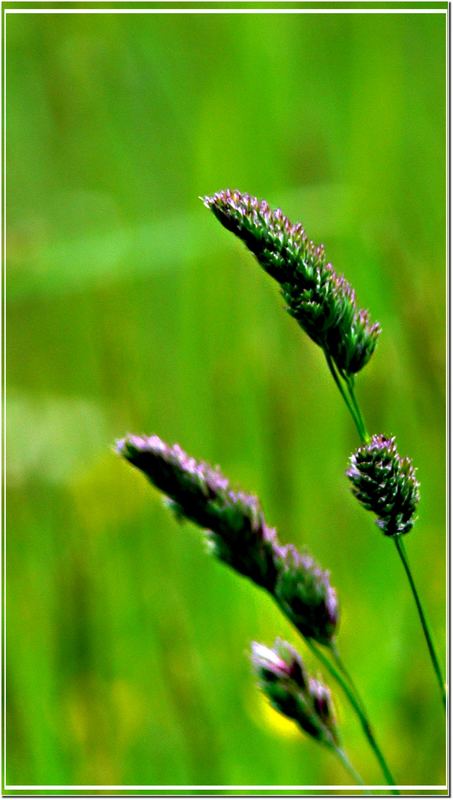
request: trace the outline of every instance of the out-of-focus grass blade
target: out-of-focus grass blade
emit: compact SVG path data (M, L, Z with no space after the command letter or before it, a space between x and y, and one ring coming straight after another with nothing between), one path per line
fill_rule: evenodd
M234 246L233 239L211 220L200 204L199 210L165 216L141 225L111 229L107 231L62 237L47 221L43 228L48 230L44 236L17 236L12 229L7 259L7 295L8 301L34 296L49 296L81 291L105 281L111 282L122 281L151 272L180 269L196 263L198 258ZM324 236L335 235L350 227L354 193L347 186L338 184L323 184L283 191L268 200L305 224L310 236L316 237L310 231L310 224L316 220L317 231ZM252 192L254 187L241 187ZM339 207L345 210L342 214L337 213Z

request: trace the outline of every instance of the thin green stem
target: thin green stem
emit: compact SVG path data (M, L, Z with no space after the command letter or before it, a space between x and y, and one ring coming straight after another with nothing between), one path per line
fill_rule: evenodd
M340 671L347 680L364 715L367 720L368 727L374 740L375 748L373 748L387 780L391 783L395 783L384 756L377 743L372 730L364 703L350 674L340 656L335 643L332 642L329 648Z
M445 687L438 659L435 651L431 633L429 627L423 608L420 597L417 590L407 556L404 544L401 536L393 536L395 545L404 567L412 592L417 608L428 649L440 689L444 708L446 707L446 694Z
M369 437L370 438L366 429L366 425L358 402L355 393L354 380L354 376L349 376L345 379L347 385L350 398L360 424L362 441L365 443L369 441Z
M313 653L322 663L336 681L339 684L358 717L365 735L380 765L388 785L395 785L395 781L387 765L384 757L375 739L369 722L365 713L351 688L337 669L318 647L310 639L306 639L306 643ZM391 794L400 794L397 790L393 789Z
M416 605L430 656L440 689L444 708L446 707L446 695L445 686L437 656L434 647L431 635L420 597L416 588L401 536L394 536L393 539L407 575ZM351 411L352 416L357 427L357 419L362 421L358 423L362 430L361 436L364 443L369 439L363 420L363 417L357 400L355 396L353 379L346 379L351 402L354 406L354 413Z
M354 693L357 700L360 705L363 712L366 716L366 711L364 703L350 674L341 658L335 642L332 641L329 646L329 648L333 656L335 662L341 672L348 682L351 688Z
M446 691L438 659L434 647L432 638L423 608L411 571L403 543L400 536L394 536L394 541L409 581L416 605L430 656L440 689L444 708L446 707ZM367 443L369 439L363 415L355 394L354 381L353 376L338 374L334 364L329 355L325 353L326 360L330 371L348 409L363 443ZM364 706L350 677L339 658L338 652L331 650L338 667L348 682L354 696L354 701L353 705L360 718L366 734L381 764L383 771L391 777L384 759L375 741L364 712ZM347 395L341 382L342 378L347 388ZM347 692L350 702L351 698Z
M357 784L361 785L365 785L365 784L360 774L356 771L343 749L338 746L334 746L334 751L343 765L346 770Z
M329 370L336 384L353 420L360 437L363 438L363 429L359 418L356 413L355 409L344 389L340 378L338 374L333 361L328 353L325 350L324 353Z

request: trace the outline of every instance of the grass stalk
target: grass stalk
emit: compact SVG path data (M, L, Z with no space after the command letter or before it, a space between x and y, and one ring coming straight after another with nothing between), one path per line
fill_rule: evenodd
M336 747L334 751L343 765L346 770L356 783L363 786L365 784L361 776L353 766L350 761L348 757L342 748Z
M362 703L356 696L355 692L338 669L334 666L330 660L313 641L306 639L307 645L322 664L330 673L342 689L350 704L354 710L359 720L364 733L373 751L385 777L386 782L390 786L395 786L395 781L383 755L377 743L373 732ZM392 788L391 793L397 795L399 794L398 790Z
M366 426L361 410L360 406L355 395L354 378L353 376L349 376L346 380L346 382L350 398L358 419L361 432L361 436L363 443L367 443L370 438L366 428Z
M409 582L416 605L420 621L429 653L441 694L442 702L445 709L446 707L446 695L445 686L439 662L435 650L432 637L419 593L418 593L406 553L404 544L400 535L391 536L394 542ZM345 401L353 419L363 443L366 444L369 439L359 404L355 396L353 378L346 380L349 395L348 402ZM339 386L339 380L331 368L331 372L340 390L343 397L344 397L343 387Z
M360 438L363 439L364 433L364 429L360 417L357 413L342 384L342 380L338 374L334 362L328 353L324 351L327 364L330 372L350 413L355 425Z
M446 692L441 670L437 655L434 646L432 637L428 623L409 563L404 543L401 536L393 537L397 551L400 557L409 582L416 605L430 657L440 689L443 705L446 709Z

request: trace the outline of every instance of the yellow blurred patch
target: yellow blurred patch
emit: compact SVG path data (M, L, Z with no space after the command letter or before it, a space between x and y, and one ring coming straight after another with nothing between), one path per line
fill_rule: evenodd
M84 528L94 532L103 530L107 525L125 521L135 516L145 503L161 503L161 496L151 490L144 477L113 453L108 451L103 455L90 463L85 470L74 475L68 485L68 489Z
M263 694L257 690L253 703L249 701L247 705L250 716L263 727L273 732L277 736L282 736L288 739L296 739L301 737L301 731L296 724L275 710L270 704Z
M140 693L136 690L134 686L121 679L116 679L111 686L111 695L115 712L117 716L117 727L118 737L123 745L129 742L141 729L144 724L146 706Z

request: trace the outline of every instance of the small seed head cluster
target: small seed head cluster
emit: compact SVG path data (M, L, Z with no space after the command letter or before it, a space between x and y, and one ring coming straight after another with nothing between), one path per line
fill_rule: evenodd
M284 641L277 639L272 649L256 642L252 643L252 663L261 688L273 707L285 716L296 721L300 728L318 741L329 747L334 747L340 743L329 689L318 680L309 676L299 655L291 645Z
M228 481L219 470L189 456L176 444L171 447L155 435L150 437L142 436L129 436L117 443L117 452L142 471L154 485L170 498L170 505L179 518L184 517L207 530L211 548L217 557L261 586L273 590L276 577L273 559L273 543L275 539L275 531L267 527L257 498L239 491L232 491Z
M323 348L336 364L341 373L349 375L359 372L367 363L374 351L380 331L379 323L372 324L367 310L357 308L354 290L343 276L337 274L331 264L327 262L323 244L317 246L308 238L301 223L294 224L278 209L273 211L267 203L249 195L228 189L203 198L204 203L225 227L239 237L256 257L262 268L279 283L289 312L314 342Z
M410 458L399 456L394 437L389 438L382 434L373 435L370 442L360 447L350 458L350 465L346 473L352 484L352 491L362 505L377 515L376 523L386 536L395 536L408 533L416 520L414 516L419 499L419 483L416 478L414 466Z
M277 561L278 566L275 593L281 607L289 619L302 634L314 638L320 643L329 644L337 628L339 619L337 596L335 590L330 584L328 572L322 570L308 553L300 553L292 544L278 548Z
M328 572L323 572L308 554L301 555L292 545L284 547L279 544L275 530L267 525L258 499L241 491L233 491L228 480L219 470L189 456L177 445L169 446L157 436L148 437L131 435L117 442L117 452L134 466L142 471L152 483L170 499L170 505L179 518L187 518L207 531L208 539L215 556L271 593L285 614L304 636L325 644L331 641L336 631L338 620L338 605L335 590L330 586Z

